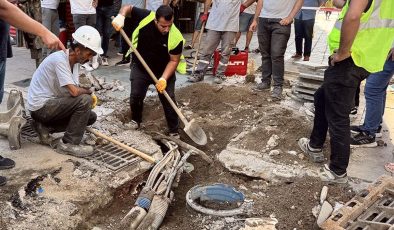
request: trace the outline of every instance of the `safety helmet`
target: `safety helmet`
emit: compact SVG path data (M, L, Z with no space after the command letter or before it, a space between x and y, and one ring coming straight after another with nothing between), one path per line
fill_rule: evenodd
M103 54L103 50L101 47L101 38L99 32L94 28L90 26L86 25L79 27L72 35L73 39L80 44L90 49L98 54Z

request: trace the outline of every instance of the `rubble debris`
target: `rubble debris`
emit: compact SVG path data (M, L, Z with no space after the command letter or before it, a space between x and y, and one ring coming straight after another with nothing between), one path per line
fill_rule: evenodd
M267 142L267 147L273 148L277 146L278 146L278 144L277 140L279 140L279 136L275 134L274 135L273 134Z
M272 150L269 152L269 156L275 156L280 155L280 150L274 149L276 150Z
M241 230L276 230L276 229L275 225L279 222L278 221L276 218L270 217L268 218L247 218L245 221L245 227L240 229Z
M328 188L327 186L323 186L322 191L321 189L320 200L320 204L324 204L322 203L326 200L328 193Z
M307 175L316 177L317 176L316 172L305 168L301 165L288 165L274 161L269 155L265 155L261 156L261 154L257 152L246 150L236 148L227 146L227 148L218 154L218 159L224 166L226 168L232 172L243 174L248 176L261 178L268 181L272 181L279 180L285 178L301 177Z
M324 221L328 219L328 218L331 214L333 212L333 208L330 203L329 203L326 201L324 201L321 208L320 212L317 218L317 225L320 227Z

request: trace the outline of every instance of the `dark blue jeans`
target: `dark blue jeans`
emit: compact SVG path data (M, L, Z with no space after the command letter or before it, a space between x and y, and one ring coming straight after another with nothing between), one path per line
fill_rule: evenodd
M287 43L289 39L291 31L291 25L283 26L279 24L280 19L259 18L258 31L257 35L258 35L259 48L261 53L262 59L262 75L261 79L263 83L271 84L271 79L272 77L275 86L282 86L284 79L284 55L287 47Z
M104 50L103 56L107 56L107 53L109 45L110 34L111 24L111 16L113 16L113 6L101 6L96 8L96 27L102 37L102 46L103 52Z
M382 117L384 113L385 104L386 98L386 91L390 81L394 73L394 62L391 58L385 62L383 71L371 74L367 79L364 92L366 101L366 112L365 116L364 123L361 127L361 129L374 136L379 126L382 121Z
M344 60L335 64L335 66L329 66L324 73L324 81L322 85L316 92L314 96L315 113L313 129L310 138L310 146L316 148L322 148L326 138L327 132L329 130L331 151L329 168L339 175L345 173L349 162L350 150L350 121L349 116L354 100L356 90L360 82L366 78L369 74L366 70L355 65L351 57Z
M294 25L295 33L295 37L296 53L301 55L304 54L304 56L310 56L311 54L313 31L315 20L316 19L305 20L295 19ZM303 41L305 38L304 47L304 52L302 52L303 45Z

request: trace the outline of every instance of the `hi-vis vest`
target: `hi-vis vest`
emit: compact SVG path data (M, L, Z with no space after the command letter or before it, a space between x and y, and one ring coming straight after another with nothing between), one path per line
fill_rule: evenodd
M185 44L185 40L182 35L181 33L175 25L172 25L169 32L168 41L168 51L175 49L179 44L182 41L184 45ZM131 40L134 47L137 49L138 44L139 32L141 28L142 28L151 22L155 19L155 14L156 13L152 12L142 20L132 34ZM183 55L181 55L180 61L177 67L176 71L182 74L186 74L186 69L187 65L185 59ZM132 52L131 48L126 55L127 56Z
M363 13L360 20L360 26L358 32L351 48L351 55L353 60L356 65L363 68L372 73L382 71L386 59L394 40L394 0L373 0L371 5L367 12ZM334 27L328 37L328 44L332 55L333 51L339 48L340 39L341 33L340 34L343 20L349 8L349 1L347 1Z

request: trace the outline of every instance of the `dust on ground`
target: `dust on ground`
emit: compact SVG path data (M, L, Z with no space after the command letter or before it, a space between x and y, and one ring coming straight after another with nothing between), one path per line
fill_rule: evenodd
M174 189L175 197L160 229L239 229L246 217L262 217L275 216L278 220L277 229L312 229L315 219L312 214L312 208L319 204L319 195L323 185L317 177L288 178L280 181L268 181L232 173L228 170L216 159L216 155L226 148L229 143L238 148L256 151L267 155L273 148L279 153L272 156L276 161L286 164L301 164L305 167L314 167L319 166L309 161L300 151L296 141L300 138L309 135L311 124L305 117L271 99L268 92L252 92L249 85L240 85L219 86L202 83L198 83L178 90L176 93L178 105L189 120L194 118L205 131L208 137L208 145L199 148L207 153L215 162L209 165L196 156L189 157L189 162L193 164L195 168L190 174L183 174L179 187ZM252 212L247 216L224 218L211 217L196 213L187 208L185 198L187 191L194 186L200 184L206 185L212 183L228 183L243 191L247 199L252 199L254 203ZM110 206L101 210L85 224L86 229L96 226L106 229L115 229L122 218L132 207L138 192L126 193L114 200ZM152 131L160 131L165 132L166 123L160 102L152 98L148 98L145 102L143 118L143 130L147 132ZM347 186L329 186L329 196L332 202L347 202L355 193ZM129 109L117 112L116 117L123 122L129 122ZM272 147L267 144L274 134L278 137ZM180 137L190 144L194 144L183 132ZM127 109L129 102L124 102Z

